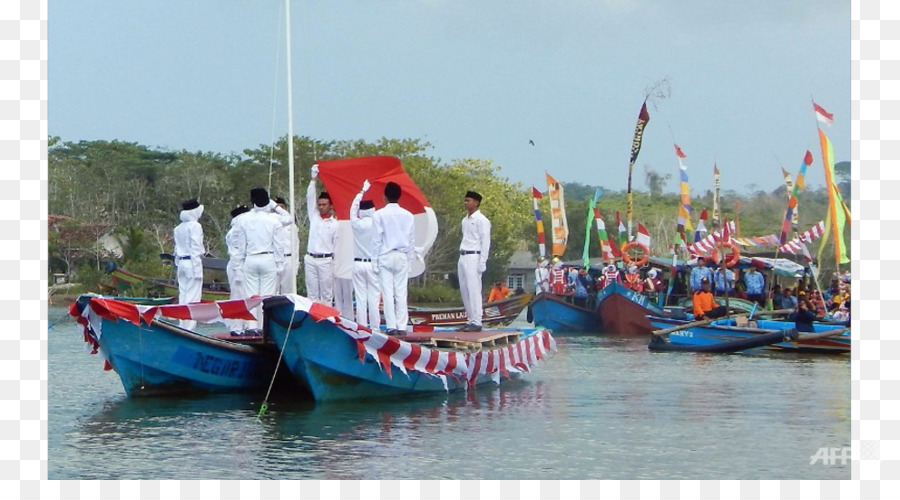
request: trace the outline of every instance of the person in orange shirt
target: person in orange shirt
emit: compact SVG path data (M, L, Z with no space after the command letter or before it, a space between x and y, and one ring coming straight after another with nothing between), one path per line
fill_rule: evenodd
M715 301L710 289L710 284L709 279L705 277L701 279L701 289L695 292L693 296L693 311L695 320L704 320L718 318L725 316L728 310L723 306L719 306Z
M502 300L510 296L510 290L500 281L496 281L494 285L491 289L489 297L487 302L492 302Z

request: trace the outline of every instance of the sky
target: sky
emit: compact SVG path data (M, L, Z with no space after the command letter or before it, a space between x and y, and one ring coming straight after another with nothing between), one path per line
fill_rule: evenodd
M546 170L559 180L624 190L637 115L649 88L661 82L667 96L651 100L641 153L634 166L633 188L646 191L645 168L671 176L664 190L679 191L674 142L685 152L692 193L713 189L712 166L720 167L722 189L743 193L775 189L783 183L782 166L795 176L807 149L816 157L806 179L812 188L825 185L812 99L836 117L828 129L838 161L850 159L851 94L850 3L843 0L762 0L755 2L712 2L696 0L413 0L347 1L304 0L291 2L293 133L321 140L403 138L421 139L433 145L427 153L445 162L467 158L491 160L510 181L542 187ZM49 15L49 133L66 141L121 140L166 150L232 153L269 144L287 133L284 0L190 0L183 2L124 2L105 0L74 0L54 3Z

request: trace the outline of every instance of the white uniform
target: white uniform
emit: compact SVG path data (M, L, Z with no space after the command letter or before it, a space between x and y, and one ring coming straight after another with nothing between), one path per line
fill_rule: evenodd
M205 252L203 241L203 230L198 220L202 216L204 208L202 204L196 208L180 212L180 224L174 228L174 250L179 290L179 304L186 304L200 301L202 295L203 273L202 256ZM196 320L180 320L180 326L187 329L194 329L196 325Z
M389 203L384 207L376 211L373 217L375 230L373 237L373 253L380 280L386 329L406 331L408 320L408 307L407 302L409 273L411 264L415 258L414 216L396 203Z
M353 288L356 298L356 323L377 330L380 326L380 315L379 311L380 293L379 279L375 272L372 260L373 256L373 244L375 228L373 216L375 209L358 210L364 192L359 192L352 202L349 216L354 238Z
M283 294L296 294L296 279L299 266L299 247L298 228L294 222L294 218L292 214L286 210L276 205L274 209L274 214L282 226L275 235L284 251L282 264L278 270L277 289L276 293Z
M308 298L331 306L333 299L333 289L334 283L333 260L338 228L338 222L335 217L331 216L324 218L318 213L317 204L316 183L313 179L308 186L307 195L307 207L310 224L307 254L304 258L305 278Z
M243 262L243 267L245 279L245 291L248 296L265 296L275 294L277 288L276 281L279 264L283 259L284 250L275 235L281 226L280 222L272 216L268 207L253 207L251 211L241 216L238 227L236 247L238 251L237 259ZM257 318L261 318L261 307L257 307L252 313ZM250 321L248 325L250 329L258 327L258 321Z
M245 214L240 214L231 219L231 226L225 237L225 240L229 258L226 268L226 273L229 281L230 299L242 299L248 297L245 290L245 280L243 268L243 253L237 245L241 238L238 233L240 232L240 221ZM226 322L231 331L242 332L246 327L246 320L233 319Z
M476 211L462 219L462 240L460 246L460 255L458 263L458 273L460 290L467 318L467 323L472 325L481 326L483 313L482 304L482 275L486 268L486 263L490 248L490 236L491 226L490 222L478 209Z

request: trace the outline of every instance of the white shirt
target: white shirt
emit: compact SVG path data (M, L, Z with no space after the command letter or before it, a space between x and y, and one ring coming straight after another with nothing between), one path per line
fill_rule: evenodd
M309 236L307 250L309 253L320 254L334 254L338 228L338 222L335 217L331 216L324 218L318 213L317 204L316 183L313 179L308 186L307 195L307 208L310 225Z
M182 257L201 257L206 252L203 243L203 231L202 227L198 221L202 215L204 208L201 204L199 207L189 210L181 210L180 215L181 223L174 228L173 235L175 244L174 249L176 259Z
M396 203L388 203L385 207L374 212L373 218L375 230L373 237L373 254L375 258L393 251L405 253L411 263L415 258L414 216Z
M236 247L239 261L243 262L246 257L260 254L273 253L277 263L283 261L284 250L276 237L277 231L282 227L279 221L271 215L267 207L255 207L248 212L237 218L239 220L236 233L237 240Z
M237 266L241 266L243 263L243 253L240 247L238 246L241 241L239 234L240 232L240 222L247 212L235 216L230 223L231 226L225 236L225 240L229 258L229 262L233 262Z
M486 265L487 260L490 248L490 239L491 223L478 209L470 215L467 214L462 220L462 240L460 246L460 251L480 251L480 265Z
M298 230L294 222L294 217L289 212L275 204L273 215L278 222L282 225L277 232L276 236L286 256L289 254L293 255L299 252L299 241L297 236Z
M354 258L373 259L373 244L375 231L373 215L375 211L374 209L359 210L359 206L363 196L362 191L356 195L352 202L349 216L354 237Z

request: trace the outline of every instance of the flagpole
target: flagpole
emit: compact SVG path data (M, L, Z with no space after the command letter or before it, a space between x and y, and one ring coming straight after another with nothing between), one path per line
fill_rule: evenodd
M286 81L287 93L288 134L287 142L288 150L288 176L290 212L296 217L297 212L295 206L294 186L295 182L294 175L294 149L293 141L294 137L293 124L292 90L291 29L290 0L285 0L286 23L286 57L287 77Z

